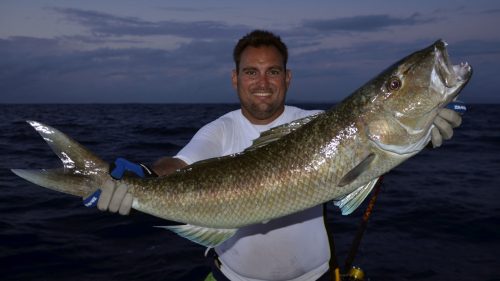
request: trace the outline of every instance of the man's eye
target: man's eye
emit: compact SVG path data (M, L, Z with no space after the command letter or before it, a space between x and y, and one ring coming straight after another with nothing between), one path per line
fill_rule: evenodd
M244 74L250 76L254 76L256 75L256 71L252 70L247 70L243 73L246 73Z
M277 76L281 74L281 71L279 70L270 70L269 69L268 74L272 76Z

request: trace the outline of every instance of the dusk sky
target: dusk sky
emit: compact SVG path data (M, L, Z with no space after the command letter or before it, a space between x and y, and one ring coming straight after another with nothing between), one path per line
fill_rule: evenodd
M0 4L0 103L107 103L238 102L237 97L231 85L232 49L239 38L253 29L266 29L280 35L290 49L289 67L293 76L287 100L302 102L336 102L347 96L364 83L397 60L442 38L449 43L448 51L453 63L468 62L475 68L472 80L461 95L461 99L471 103L478 102L499 103L500 31L500 1L486 0L464 1L439 1L435 0L405 1L388 0L374 1L303 1L299 0L207 1L123 1L2 0Z

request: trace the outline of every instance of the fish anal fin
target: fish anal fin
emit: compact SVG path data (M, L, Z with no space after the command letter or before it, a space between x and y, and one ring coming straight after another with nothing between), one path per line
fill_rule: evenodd
M236 233L237 229L224 229L210 228L192 225L187 224L185 225L163 226L157 226L155 227L167 229L173 232L182 237L190 240L201 245L212 248L222 243L231 237Z
M344 175L340 181L339 180L338 186L342 187L354 181L360 174L364 172L373 161L375 158L375 154L371 153L365 158L362 161L346 174Z
M379 180L379 178L375 178L375 179L360 187L340 200L334 202L334 204L340 208L343 215L348 215L358 208L361 204L366 198Z

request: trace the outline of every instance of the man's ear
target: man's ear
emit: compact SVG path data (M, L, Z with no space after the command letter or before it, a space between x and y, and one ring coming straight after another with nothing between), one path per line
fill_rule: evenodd
M237 73L236 69L233 69L232 72L232 85L235 90L237 90L238 77L238 73Z
M286 78L285 76L286 86L288 90L288 88L292 78L292 73L290 69L287 69L286 72Z

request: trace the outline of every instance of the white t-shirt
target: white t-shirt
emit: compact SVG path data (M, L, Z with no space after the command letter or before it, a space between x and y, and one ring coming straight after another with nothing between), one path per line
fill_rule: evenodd
M324 225L322 207L320 205L300 212L273 220L265 224L257 224L244 227L239 229L234 236L215 248L222 264L221 271L232 281L289 280L297 281L316 280L328 270L328 264L330 257L330 251L327 233ZM252 144L253 140L259 137L260 133L274 127L320 112L316 110L305 110L291 106L285 106L284 113L271 123L266 125L255 125L245 118L240 109L228 113L201 128L184 148L175 156L188 164L205 159L241 152Z

